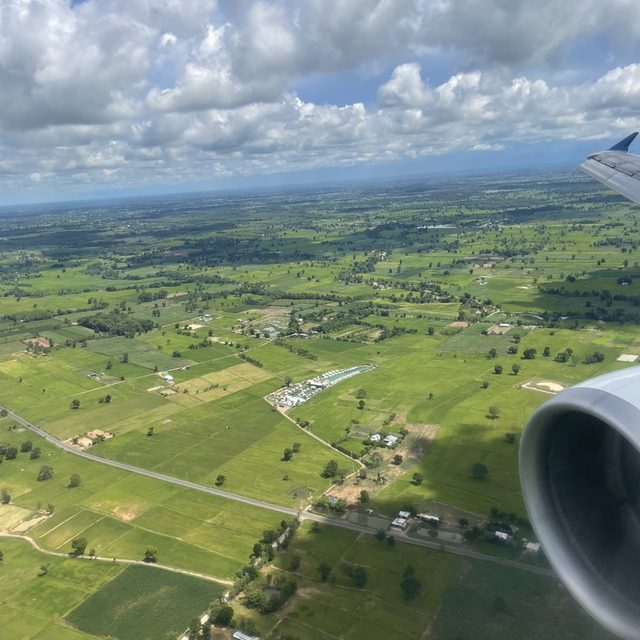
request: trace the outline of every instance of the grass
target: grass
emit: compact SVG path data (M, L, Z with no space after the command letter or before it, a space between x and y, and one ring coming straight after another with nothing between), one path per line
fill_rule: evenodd
M152 640L177 636L193 618L200 615L223 589L196 577L172 573L147 567L131 566L101 588L65 617L76 628L96 636L107 636L122 640Z
M87 638L86 634L69 628L64 619L65 614L123 571L121 566L98 562L88 562L52 557L36 551L26 541L1 538L0 546L5 558L0 563L0 622L3 637L25 640L47 639L76 640ZM47 575L39 575L44 564L47 568Z
M450 640L454 638L474 638L478 640L506 640L516 637L522 640L541 640L552 637L564 640L613 640L613 636L604 631L575 604L563 588L551 579L480 562L471 562L464 560L457 577L445 590L439 612L433 625L430 636L437 640Z
M28 454L19 454L15 460L5 460L0 469L0 485L11 493L12 505L31 513L50 504L54 507L54 514L28 532L46 549L68 552L72 538L83 536L99 555L128 559L142 559L147 546L157 546L161 563L222 578L230 578L246 561L253 545L265 529L276 528L283 517L279 514L126 473L71 456L35 439L34 443L43 450L40 460L28 460ZM5 432L2 439L17 446L28 436L25 432L6 431L9 420L0 418L0 430ZM42 463L54 468L54 478L43 482L36 482L36 475ZM81 476L81 487L68 489L69 476L74 472Z

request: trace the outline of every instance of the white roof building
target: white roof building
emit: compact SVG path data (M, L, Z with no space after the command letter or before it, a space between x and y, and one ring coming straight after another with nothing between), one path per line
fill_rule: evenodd
M411 516L410 512L404 511L399 511L398 515L400 519L401 518L407 519L408 518Z
M373 442L378 442L381 440L381 436L379 433L375 433L370 436L370 441Z
M528 542L525 546L525 550L528 552L536 553L539 551L541 546L540 543Z
M407 518L397 517L392 521L391 526L392 527L401 529L405 529L407 525Z
M255 636L250 636L239 630L234 632L232 638L236 640L261 640L259 637Z
M398 442L398 437L394 435L388 435L383 439L384 444L388 447L390 447L394 445Z
M503 541L508 541L511 539L511 535L505 532L501 531L496 531L495 533L495 537Z

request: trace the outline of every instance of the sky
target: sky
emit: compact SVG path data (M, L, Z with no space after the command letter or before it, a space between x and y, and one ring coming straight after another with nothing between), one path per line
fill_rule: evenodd
M577 164L587 153L605 148L640 127L640 2L633 0L256 0L0 0L0 204L309 182L465 171L479 173L502 169Z

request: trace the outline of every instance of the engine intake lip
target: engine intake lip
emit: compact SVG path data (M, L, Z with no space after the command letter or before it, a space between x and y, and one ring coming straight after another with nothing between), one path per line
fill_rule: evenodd
M637 498L640 493L640 374L632 369L600 377L564 391L541 406L530 419L522 437L519 456L521 484L525 503L533 527L554 570L577 601L606 628L626 640L640 640L640 502ZM608 530L611 534L610 545L603 536ZM630 380L637 389L637 393L630 392Z

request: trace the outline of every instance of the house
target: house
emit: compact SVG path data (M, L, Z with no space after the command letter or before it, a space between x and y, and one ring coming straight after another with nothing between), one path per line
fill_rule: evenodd
M511 535L505 532L501 531L495 531L494 535L499 541L504 542L510 542L512 537Z
M170 384L174 384L174 379L172 375L171 374L167 372L163 372L162 374L161 372L161 378L166 382Z
M398 513L398 517L400 518L407 519L412 516L411 515L410 512L404 511L399 511Z
M239 631L235 631L232 637L235 640L262 640L257 636L250 636L241 631L237 630Z
M408 523L406 518L398 517L392 521L391 526L392 528L396 528L401 530L405 530L407 526Z
M399 439L397 436L393 435L388 435L383 440L384 444L388 447L392 447L393 446L397 443Z
M380 441L381 440L381 436L379 433L375 433L370 436L370 441L376 443Z
M541 547L540 543L535 542L528 542L525 546L525 551L527 552L534 553L538 553Z

